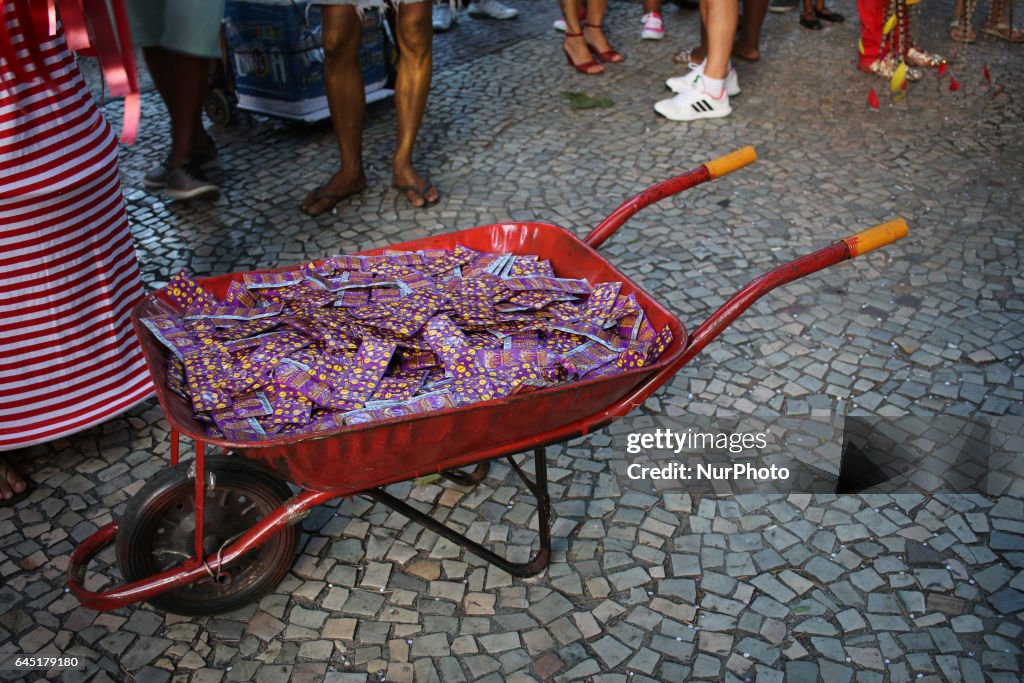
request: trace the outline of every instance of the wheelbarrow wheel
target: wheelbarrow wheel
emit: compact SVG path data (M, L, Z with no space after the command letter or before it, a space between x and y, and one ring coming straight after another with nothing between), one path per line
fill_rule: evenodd
M149 482L132 498L120 522L116 540L117 560L127 582L151 577L178 565L194 555L195 503L195 485L188 473L190 463L183 463L164 471ZM298 524L283 527L264 544L238 558L216 575L153 597L148 601L164 611L186 615L207 615L231 611L258 599L278 585L293 564L300 533ZM293 495L284 482L242 457L210 457L205 459L205 471L214 476L214 487L207 489L204 510L204 550L207 556L214 554L258 522Z
M211 122L215 125L221 127L225 127L230 124L234 113L234 104L226 91L218 88L210 88L207 92L204 102L204 110Z

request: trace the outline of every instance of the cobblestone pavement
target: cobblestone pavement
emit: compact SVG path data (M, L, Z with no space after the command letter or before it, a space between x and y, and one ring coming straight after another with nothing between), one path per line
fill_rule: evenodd
M652 113L675 50L695 42L695 14L666 7L667 41L641 43L638 5L614 2L605 25L628 60L596 79L567 70L550 23L558 14L553 5L510 0L524 15L517 24L464 19L438 42L437 73L417 158L443 192L432 210L414 211L388 186L395 114L389 102L371 106L365 138L369 190L317 220L298 213L299 200L331 171L336 157L328 125L299 125L244 115L229 129L216 130L224 195L216 204L174 203L141 189L141 174L163 156L167 121L152 92L144 98L143 137L123 155L126 193L146 285L155 288L181 267L200 275L287 264L497 221L542 219L583 234L622 200L643 188L747 143L758 148L758 164L639 213L603 249L608 258L694 326L754 275L844 235L902 214L912 236L890 248L787 286L761 301L642 408L639 417L680 415L976 414L1024 415L1022 259L1022 47L981 39L951 70L963 87L955 93L933 73L892 104L884 83L854 72L855 20L817 32L800 30L794 14L767 17L761 63L736 65L743 91L727 119L688 125L668 122ZM286 580L260 603L214 618L181 618L141 605L99 614L66 593L63 571L76 544L119 515L147 480L167 465L168 426L154 400L105 425L24 453L39 487L26 502L0 511L0 651L76 653L91 660L87 671L64 673L60 680L215 681L595 681L1019 681L1024 607L1024 489L1014 487L1000 495L746 495L730 498L625 490L615 474L626 458L617 440L635 421L551 449L554 556L548 571L530 580L515 579L388 510L359 498L322 506L303 522L301 553ZM389 489L515 558L528 556L536 522L532 502L503 462L478 487L403 483ZM953 3L928 4L918 30L926 48L950 49L943 29ZM560 92L577 91L613 99L611 108L573 112ZM108 550L88 579L93 589L120 578ZM866 106L871 86L882 96L880 112ZM854 18L852 0L838 0L834 8Z

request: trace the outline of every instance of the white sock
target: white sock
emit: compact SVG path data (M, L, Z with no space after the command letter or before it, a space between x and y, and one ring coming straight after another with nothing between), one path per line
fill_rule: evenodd
M702 77L705 92L710 95L715 99L720 99L725 93L724 86L725 82L724 79L716 79L708 77L705 73Z

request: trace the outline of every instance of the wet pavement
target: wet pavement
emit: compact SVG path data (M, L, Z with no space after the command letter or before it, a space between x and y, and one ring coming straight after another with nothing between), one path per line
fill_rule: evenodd
M908 239L787 286L761 300L638 411L638 418L549 450L554 541L551 567L534 579L515 578L362 497L324 505L304 521L300 555L283 583L258 603L217 617L180 617L144 604L103 613L82 607L66 590L64 572L74 547L120 514L148 480L167 466L170 429L154 399L88 432L23 452L38 489L16 508L0 508L0 652L76 654L89 662L85 670L47 676L66 681L563 681L1019 681L1024 610L1024 491L1019 478L992 495L908 492L857 495L761 494L721 497L623 486L624 434L671 416L983 415L1008 420L1024 417L1024 279L1021 261L1023 48L986 38L971 46L942 78L933 72L894 102L886 83L855 71L856 21L806 32L792 13L766 19L760 63L737 63L741 89L730 118L682 125L659 118L650 107L665 95L662 80L681 71L669 58L698 35L694 12L666 6L667 40L640 42L639 5L613 2L605 26L628 60L595 79L566 68L552 24L555 6L511 0L523 15L515 22L476 21L463 13L455 29L438 37L435 82L416 158L443 193L438 207L415 211L389 185L395 114L390 101L369 107L364 149L369 188L316 220L297 211L302 197L332 172L337 155L328 124L293 124L242 113L231 127L213 130L222 156L213 174L225 190L217 203L176 203L142 189L141 175L164 155L168 120L154 93L145 94L141 141L122 153L125 190L145 284L157 288L182 267L199 276L291 264L487 223L542 219L584 234L624 199L660 181L746 144L758 149L757 164L641 211L604 246L601 253L694 327L747 281L778 264L899 214L911 225ZM528 557L535 535L534 500L501 461L477 487L409 481L388 490L518 560ZM951 51L944 31L951 7L927 4L916 29L924 48ZM94 590L121 578L108 549L87 579ZM608 108L572 111L565 91L612 99ZM833 7L855 19L854 3L841 0ZM866 103L873 87L882 101L878 112ZM1022 476L1019 456L1007 469Z

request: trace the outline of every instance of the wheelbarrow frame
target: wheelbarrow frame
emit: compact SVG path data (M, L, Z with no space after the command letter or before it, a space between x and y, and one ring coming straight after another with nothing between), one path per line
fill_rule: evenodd
M92 535L74 551L67 570L68 586L84 605L95 609L112 610L215 575L243 554L257 548L285 526L300 521L311 509L339 496L363 495L387 506L514 575L529 576L544 570L550 559L550 502L547 489L546 446L588 434L631 412L674 375L759 298L776 287L888 243L906 235L906 225L899 218L782 265L744 286L689 336L680 321L643 290L613 268L594 251L637 211L659 200L748 165L756 159L753 149L748 147L653 186L621 204L582 241L560 227L542 223L497 224L396 245L388 249L411 250L458 242L461 237L476 238L481 231L512 231L513 242L521 231L558 232L555 243L577 249L607 269L605 280L620 279L625 292L634 292L657 326L668 324L676 338L659 361L651 366L605 378L555 387L518 397L339 430L322 436L281 438L255 443L239 443L207 437L180 397L173 396L160 380L167 355L138 320L162 304L152 294L136 308L133 318L154 378L160 402L172 426L171 465L179 460L179 432L195 440L195 547L194 556L165 572L100 592L85 589L85 570L91 560L116 538L119 522L115 520ZM436 472L462 485L473 485L485 477L489 461L504 456L537 500L539 548L528 562L511 562L383 490L383 486ZM486 419L497 406L499 419L507 419L516 409L551 405L543 401L560 400L559 406L573 405L574 392L583 392L585 411L562 419L548 419L543 429L493 444L475 440L466 452L401 469L386 467L352 483L318 481L291 466L288 457L331 448L361 436L379 449L388 445L389 438L415 429L418 422L426 434L434 424L464 425L477 418ZM205 451L208 444L231 450L267 466L303 490L214 555L206 556L202 545L205 492ZM512 456L530 449L534 452L534 479L530 479ZM198 281L214 293L225 288L232 275ZM613 397L593 404L595 394L612 391ZM453 470L467 465L477 465L472 475ZM326 459L347 456L344 452L327 452ZM528 238L521 253L531 253Z

